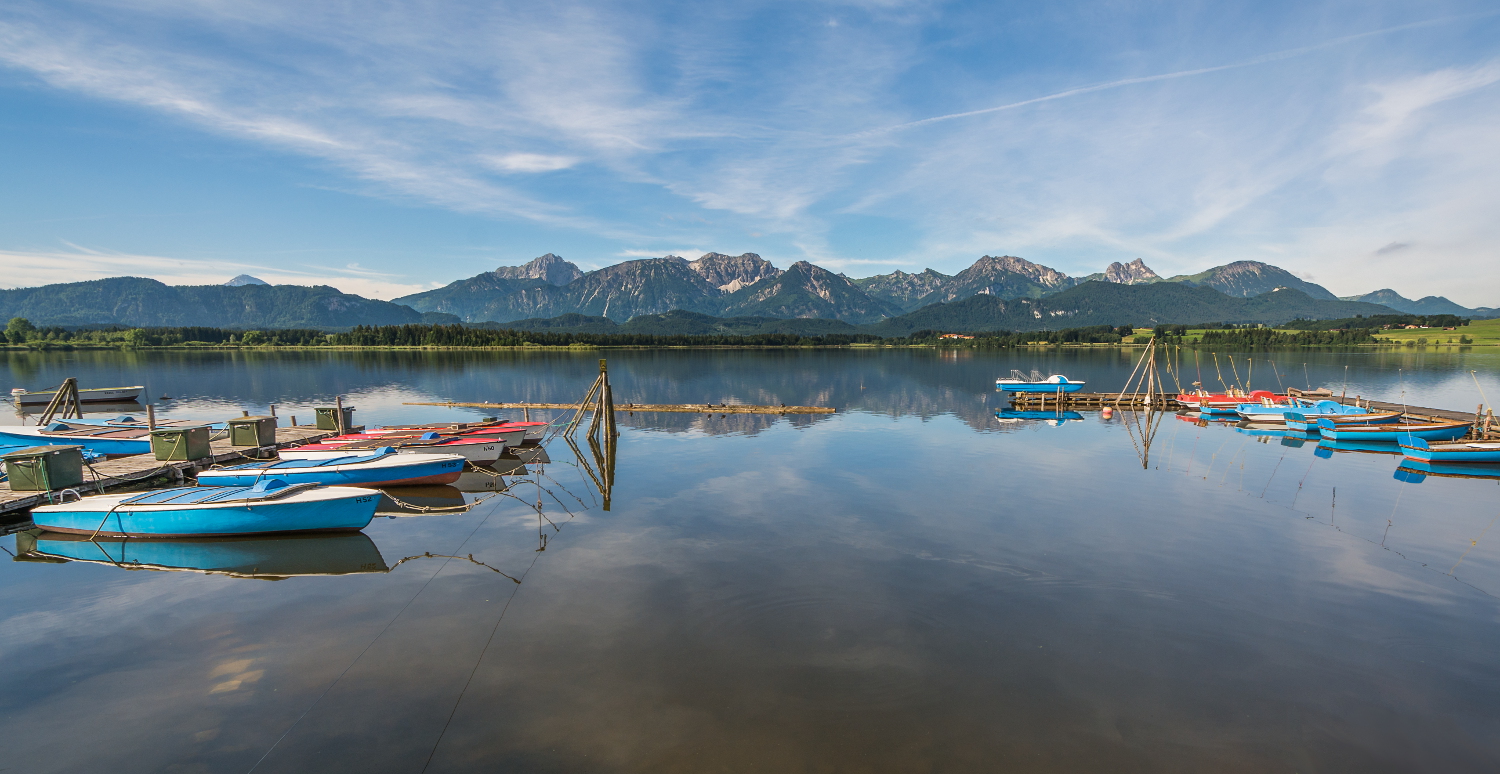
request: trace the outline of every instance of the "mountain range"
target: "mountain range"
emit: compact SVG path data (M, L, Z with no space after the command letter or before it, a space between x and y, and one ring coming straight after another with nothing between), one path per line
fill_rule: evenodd
M724 317L743 316L837 319L856 324L873 323L932 305L985 296L1001 299L1041 299L1090 282L1132 286L1162 283L1210 288L1232 297L1248 298L1283 288L1295 289L1316 300L1337 301L1333 293L1273 265L1250 261L1234 262L1196 274L1162 278L1139 259L1127 264L1113 263L1102 272L1079 279L1015 256L984 256L954 276L929 269L919 273L896 272L855 279L801 261L782 271L754 253L732 256L710 252L693 261L676 256L628 261L587 273L550 252L522 266L505 267L394 301L421 311L453 314L468 322L507 322L572 314L606 317L621 323L643 314L658 314L677 309Z
M325 286L270 285L244 274L220 286L171 286L149 279L127 277L0 291L0 320L19 315L42 325L197 325L243 328L323 328L420 323L499 324L526 329L603 329L677 311L723 320L755 320L727 325L735 329L793 332L764 321L792 319L840 322L850 331L973 330L1036 330L1102 324L1146 325L1219 321L1278 323L1298 317L1329 319L1398 312L1483 317L1500 315L1491 308L1467 309L1436 295L1413 302L1388 289L1344 299L1277 266L1241 260L1194 274L1163 278L1140 260L1110 264L1104 271L1077 278L1015 256L984 256L953 276L929 268L917 274L901 271L855 279L801 260L782 270L753 252L735 256L709 252L692 261L675 255L627 261L588 272L551 252L519 266L507 266L389 302L367 299ZM832 333L838 327L819 324L791 327ZM667 327L680 328L684 320L674 318Z

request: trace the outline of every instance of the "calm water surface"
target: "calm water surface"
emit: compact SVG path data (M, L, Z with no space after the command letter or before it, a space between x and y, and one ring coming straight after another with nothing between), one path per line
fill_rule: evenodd
M0 700L9 734L4 767L26 772L915 771L1492 771L1500 766L1500 477L1396 477L1397 455L1317 451L1317 445L1165 417L1144 464L1135 427L1088 412L1080 422L999 421L993 379L1015 368L1063 372L1103 389L1120 388L1133 365L1131 352L1021 353L608 351L618 401L834 405L839 414L813 417L623 416L610 510L567 445L550 445L551 462L510 481L515 497L544 500L547 523L520 499L493 496L465 512L376 519L361 535L262 542L235 548L284 580L124 568L115 542L72 561L0 561ZM146 383L168 416L219 418L247 411L304 415L342 393L366 424L482 416L481 410L404 406L405 401L577 400L597 371L597 353L0 353L9 385L40 389L75 374L87 386ZM1464 410L1500 393L1500 359L1493 355L1410 351L1255 355L1253 387L1324 385L1373 398ZM229 551L221 544L152 555L162 566L209 566ZM487 493L424 489L410 501L441 505ZM1185 353L1181 370L1216 388L1217 372ZM24 535L0 539L10 552L28 549ZM494 479L469 476L463 488L480 490Z

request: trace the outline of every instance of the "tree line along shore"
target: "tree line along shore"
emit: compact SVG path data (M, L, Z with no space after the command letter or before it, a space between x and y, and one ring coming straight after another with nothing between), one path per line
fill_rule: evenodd
M1500 320L1471 321L1449 315L1385 315L1377 317L1336 320L1296 320L1274 327L1250 324L1212 323L1193 325L1158 325L1150 328L1105 325L1040 331L918 331L903 337L835 333L808 335L795 333L727 334L621 334L479 328L460 324L426 325L359 326L341 332L312 329L242 330L206 327L35 326L23 318L12 318L5 328L0 346L10 350L203 348L483 348L726 347L763 348L812 347L938 347L964 349L996 349L1041 346L1136 346L1156 337L1165 343L1191 347L1248 349L1371 346L1500 346Z

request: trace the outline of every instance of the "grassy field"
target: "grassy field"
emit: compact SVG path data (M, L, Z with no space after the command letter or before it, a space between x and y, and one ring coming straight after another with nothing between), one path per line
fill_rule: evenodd
M1384 340L1389 339L1399 344L1426 338L1429 345L1447 345L1451 338L1453 345L1458 345L1460 336L1469 336L1475 345L1484 345L1493 346L1500 345L1500 319L1472 321L1469 326L1461 326L1451 331L1439 329L1398 330L1384 331L1375 334L1378 338Z

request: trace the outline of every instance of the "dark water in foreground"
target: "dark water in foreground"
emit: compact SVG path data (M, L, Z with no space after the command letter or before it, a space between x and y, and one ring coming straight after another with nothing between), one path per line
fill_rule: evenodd
M562 443L526 479L547 487L547 524L519 500L495 497L466 512L378 519L358 535L236 547L286 579L123 569L105 547L95 561L0 561L0 707L8 732L3 767L23 772L878 771L1493 771L1500 761L1500 478L1395 478L1398 456L1336 451L1166 417L1145 464L1124 421L999 422L991 380L1013 368L1055 370L1113 389L1130 373L1130 355L1114 352L1016 353L947 357L928 352L608 352L619 401L833 404L841 413L817 417L636 416L623 421L610 511L603 511L586 472ZM213 418L278 403L282 414L305 413L342 392L370 424L480 415L481 411L400 406L404 400L576 400L596 371L597 354L65 354L0 356L14 386L41 388L77 374L86 386L143 383L173 397L167 415ZM1367 396L1463 410L1481 402L1470 369L1492 398L1500 395L1496 356L1418 353L1277 355L1276 373L1288 385L1327 384ZM182 549L177 561L224 561L223 545ZM1257 360L1253 386L1276 386L1270 363ZM535 499L537 484L515 483L517 497ZM424 492L430 503L452 502L455 493Z

